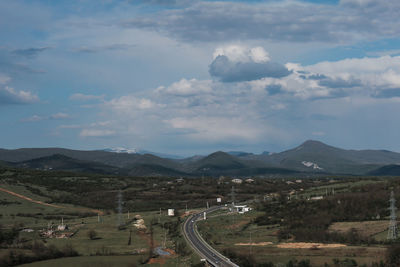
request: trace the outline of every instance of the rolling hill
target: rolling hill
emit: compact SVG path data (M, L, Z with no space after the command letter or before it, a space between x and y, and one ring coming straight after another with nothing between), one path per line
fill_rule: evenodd
M392 175L397 173L397 166L400 162L400 153L383 150L347 150L334 147L318 141L309 140L292 149L277 153L263 153L258 155L239 151L223 152L219 151L206 156L195 156L184 159L169 159L150 154L124 153L117 153L100 150L86 151L57 148L27 148L12 150L0 149L0 165L12 165L16 167L21 167L37 169L49 169L104 173L137 176L200 176L205 175L216 176L221 175L242 176L272 174L333 174L370 175Z
M34 169L41 170L56 170L76 172L108 174L121 174L121 169L111 166L100 163L80 160L75 159L62 155L58 154L54 154L54 155L33 159L16 163L11 163L14 167Z

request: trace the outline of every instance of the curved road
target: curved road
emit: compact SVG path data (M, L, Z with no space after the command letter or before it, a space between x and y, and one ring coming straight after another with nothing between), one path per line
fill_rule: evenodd
M193 249L203 258L207 260L207 262L213 266L224 267L240 267L235 264L214 249L203 240L197 231L196 221L203 219L203 215L204 211L199 213L198 213L191 216L186 220L183 226L183 230L185 238ZM213 207L206 210L206 214L217 210L223 208L220 206L216 207Z

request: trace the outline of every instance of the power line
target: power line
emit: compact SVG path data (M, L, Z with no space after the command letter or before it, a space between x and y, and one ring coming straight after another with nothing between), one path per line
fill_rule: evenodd
M395 192L391 191L390 204L390 222L389 226L387 239L389 240L393 240L397 239L398 230L397 227L397 220L396 211L397 209L395 205L396 199L395 201L394 193Z

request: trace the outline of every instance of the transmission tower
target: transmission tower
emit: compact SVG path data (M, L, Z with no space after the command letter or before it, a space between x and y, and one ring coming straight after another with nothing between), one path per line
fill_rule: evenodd
M124 223L122 212L123 210L123 201L122 194L121 190L118 191L117 200L117 210L118 214L117 221L117 227L119 227L123 225Z
M395 205L396 199L395 201L394 193L395 192L391 191L390 204L390 222L389 226L387 239L389 240L393 240L397 239L397 220L396 211L397 209Z
M234 208L235 204L234 205L235 201L235 191L234 186L232 186L231 193L230 192L232 203L232 208Z

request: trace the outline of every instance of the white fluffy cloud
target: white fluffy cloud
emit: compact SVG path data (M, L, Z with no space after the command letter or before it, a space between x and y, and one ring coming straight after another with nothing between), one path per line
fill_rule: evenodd
M14 88L7 86L3 86L5 87L0 87L0 105L3 104L27 104L31 103L36 102L39 100L38 96L33 94L32 92L20 90L19 91L14 89Z
M289 140L300 134L296 130L299 123L307 118L320 122L351 114L352 109L361 109L370 105L380 105L398 97L400 65L400 57L385 56L377 58L346 59L334 62L322 62L308 66L292 63L285 64L286 69L291 71L289 75L282 77L270 77L249 81L242 81L227 83L214 80L181 79L167 86L163 86L146 93L126 95L102 103L104 120L109 118L109 123L82 129L80 135L87 137L109 136L117 133L144 142L153 138L168 138L169 142L201 142L212 143L235 142L251 144L265 140ZM227 50L216 50L215 56L227 55L234 60L254 61L249 51L259 51L258 60L268 53L260 49L241 49L232 47ZM319 127L310 124L304 135L327 136L330 131L329 126Z
M240 117L231 118L229 117L213 117L198 116L194 117L179 117L166 120L165 123L176 129L188 130L188 137L199 140L218 141L226 139L251 140L258 140L265 134L264 127L254 127L253 122Z
M132 95L127 95L129 96L122 96L118 98L113 99L107 102L106 101L106 105L111 107L114 110L122 112L132 112L136 110L141 110L150 109L158 105L151 100L147 98L139 98Z
M233 62L250 62L263 63L269 61L270 59L269 55L267 51L265 51L263 47L259 47L249 48L245 46L239 45L230 45L228 46L220 47L215 50L213 54L213 59L217 58L217 56L225 56Z
M208 80L201 81L194 79L188 80L183 78L179 81L174 83L167 87L161 86L155 90L160 93L164 93L179 96L184 96L195 95L205 93L211 93L212 91L212 81Z

